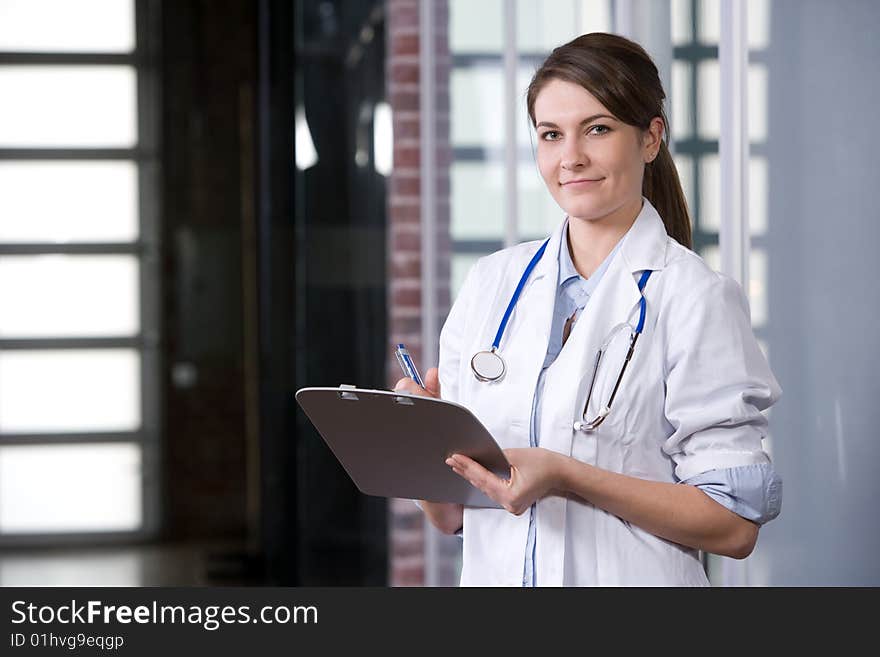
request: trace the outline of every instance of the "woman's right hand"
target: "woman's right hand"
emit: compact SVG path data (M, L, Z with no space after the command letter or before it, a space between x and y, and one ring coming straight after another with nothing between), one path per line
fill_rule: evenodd
M463 504L432 502L419 499L419 504L433 525L445 534L453 534L463 527ZM437 399L441 398L438 368L431 368L426 372L424 389L408 377L401 378L394 387L394 391L402 391L411 394L432 397Z

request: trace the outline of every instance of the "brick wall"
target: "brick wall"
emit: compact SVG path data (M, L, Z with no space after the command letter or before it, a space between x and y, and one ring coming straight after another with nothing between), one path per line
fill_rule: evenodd
M422 340L422 294L429 292L422 290L421 160L420 137L420 11L424 5L418 0L386 0L387 61L386 66L387 97L393 111L394 167L389 182L388 206L389 236L389 344L405 343L423 374L429 364L437 364L437 354L424 354ZM450 253L449 208L449 164L451 160L449 137L449 73L451 66L448 43L448 4L446 0L434 0L433 33L435 60L436 176L435 185L437 202L435 207L437 262L435 293L439 327L449 308ZM389 506L389 584L393 586L418 586L425 584L425 528L422 514L410 500L391 500ZM443 537L439 551L442 583L454 583L459 538ZM387 365L389 387L402 376L393 353L389 350Z

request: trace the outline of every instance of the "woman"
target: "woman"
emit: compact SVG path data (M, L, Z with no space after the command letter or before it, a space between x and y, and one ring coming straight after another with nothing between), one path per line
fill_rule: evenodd
M739 284L709 269L690 249L690 223L684 198L667 143L664 95L655 65L640 46L619 36L594 32L555 49L534 76L527 92L528 113L537 133L537 163L548 190L567 216L548 241L522 244L482 258L470 272L441 332L439 370L428 371L425 391L404 378L397 387L440 397L462 403L477 415L504 449L511 466L510 479L501 479L464 455L452 455L446 464L500 504L499 509L426 502L420 504L433 523L445 532L463 531L462 585L707 585L699 550L743 559L752 552L760 526L780 513L781 483L761 445L768 425L762 414L782 393L752 333L747 302ZM498 330L509 307L509 322Z

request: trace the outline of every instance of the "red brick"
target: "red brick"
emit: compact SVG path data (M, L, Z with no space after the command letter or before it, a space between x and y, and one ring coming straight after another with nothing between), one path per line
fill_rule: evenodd
M409 205L419 207L419 198L416 196L402 196L399 194L389 194L390 198L388 200L392 208L408 206Z
M415 276L421 276L421 266L420 259L414 258L413 260L393 261L390 268L392 277Z
M421 307L421 290L419 289L414 290L405 289L394 291L392 303L396 305L404 305Z
M389 212L392 224L405 224L420 223L421 217L421 209L419 205L391 205Z
M395 166L408 167L419 167L421 163L421 158L420 149L416 147L395 145L393 152L393 160Z
M417 12L421 0L387 0L387 9L389 13L406 8L414 8Z
M391 181L391 193L403 195L416 196L420 195L421 179L419 178L413 178L397 176L392 176Z
M392 566L392 580L390 585L394 587L419 587L424 586L424 566L423 563L416 566L401 567L394 564Z
M420 135L420 122L417 120L400 120L394 122L393 127L394 136L395 140L400 139L419 139Z
M415 83L399 83L392 80L387 86L387 92L389 96L393 98L405 94L410 94L419 97L420 91L419 85ZM418 106L412 109L418 110ZM405 102L411 102L406 100L405 100Z
M420 252L421 246L421 237L418 233L398 232L399 233L394 233L392 241L392 249L395 251L408 250L416 253Z
M387 71L392 61L396 64L407 64L419 68L420 64L420 58L418 54L411 55L395 55L392 60L391 58L387 58L385 67Z
M421 320L421 314L419 308L408 306L393 306L390 311L390 316L392 320L403 320L412 319ZM420 333L421 327L416 331ZM405 328L401 330L410 330Z
M401 278L390 282L390 289L393 291L401 289L419 289L421 285L420 279L415 277L410 277L406 278Z
M393 62L391 68L390 79L393 83L406 84L418 84L420 77L420 70L418 66L406 63L400 64Z
M418 90L410 91L392 91L390 95L390 104L393 110L418 110L420 106L420 99Z
M394 130L394 169L388 189L387 206L390 227L388 241L389 308L388 315L389 339L406 343L417 362L424 362L422 350L421 228L420 183L421 164L420 127L419 12L423 6L416 0L386 0L388 45L386 92L393 110ZM435 185L437 200L435 209L437 257L436 268L440 283L434 292L438 306L438 317L442 320L448 311L450 293L448 283L450 266L449 201L450 184L447 170L452 161L449 120L449 80L452 61L448 45L448 1L436 0L430 37L435 53L435 104L438 176ZM389 547L389 583L393 586L423 586L425 578L423 515L410 501L392 501L389 505L390 542ZM443 582L455 582L457 553L439 555L439 565ZM390 386L400 378L399 366L390 351L386 359L386 372Z
M391 317L391 328L392 334L405 333L421 333L421 319L418 317Z
M413 3L403 4L390 1L386 3L388 14L388 23L391 34L401 28L419 26L419 9L417 5Z
M418 55L420 52L419 35L405 34L398 36L392 33L391 36L391 50L392 60L395 55Z

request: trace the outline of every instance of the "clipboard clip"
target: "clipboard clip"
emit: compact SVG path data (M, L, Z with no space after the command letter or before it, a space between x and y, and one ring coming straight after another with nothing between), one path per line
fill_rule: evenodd
M339 386L340 390L339 394L342 399L354 400L357 401L358 397L355 393L351 392L347 392L346 389L352 390L356 388L356 386L348 384L340 384Z

